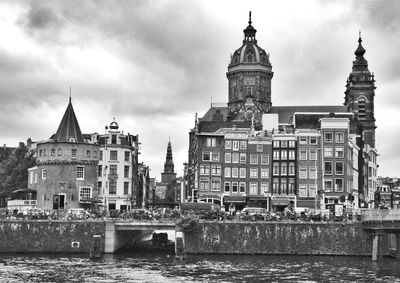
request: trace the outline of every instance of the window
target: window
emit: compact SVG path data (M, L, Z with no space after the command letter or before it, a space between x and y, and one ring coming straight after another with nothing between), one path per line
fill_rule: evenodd
M240 141L240 150L246 150L247 148L247 142L245 141Z
M307 137L305 136L300 136L299 139L299 143L302 144L307 144Z
M116 161L117 159L118 161L118 151L114 150L110 150L110 160Z
M244 182L240 182L239 185L239 192L242 193L246 193L246 183Z
M307 197L307 185L305 184L300 184L299 187L299 197Z
M339 143L343 143L344 141L344 133L340 132L336 132L338 133L335 133L335 142Z
M310 144L315 145L317 145L317 137L309 137L309 140Z
M228 140L226 141L225 142L225 149L232 149L232 141Z
M79 196L79 200L82 201L86 201L90 199L91 199L92 195L92 188L90 187L80 187Z
M207 147L216 147L216 138L207 138L206 143L207 141Z
M113 144L117 144L117 135L112 135L111 138L111 143Z
M128 195L129 193L129 182L124 182L124 195Z
M317 149L310 149L309 154L310 154L309 157L310 160L317 160Z
M98 177L101 177L102 175L102 165L98 165L98 172L97 173Z
M72 157L76 157L77 151L77 149L72 149L71 151L71 155Z
M46 179L47 175L47 169L42 169L42 179Z
M224 182L224 191L226 192L230 192L231 183L229 182Z
M273 194L279 194L279 179L273 179Z
M293 148L294 146L295 148L295 141L294 140L290 140L289 142L288 140L289 147Z
M366 99L364 97L360 97L362 98L359 98L358 103L358 114L360 119L365 119L366 111Z
M335 179L335 191L343 191L343 179L339 178Z
M38 174L36 171L34 174L34 182L35 184L38 183Z
M294 160L295 158L295 150L289 150L289 158L290 160Z
M335 149L335 157L338 158L343 158L344 156L344 151L343 147L339 146L336 146Z
M273 175L275 176L279 176L279 163L275 162L273 164Z
M299 160L307 160L307 149L300 149L299 152Z
M238 191L238 182L232 182L232 191L233 193L237 193Z
M262 182L261 185L260 190L261 188L261 193L265 194L270 193L269 187L269 183L265 182Z
M258 195L258 183L254 182L251 182L250 185L250 195Z
M280 155L281 153L281 159L283 160L287 160L287 150L281 150Z
M327 192L331 192L333 188L332 179L325 179L324 184L324 190Z
M269 168L267 167L262 167L261 170L261 178L269 178Z
M55 154L55 149L51 149L51 156L54 156Z
M84 166L77 166L77 179L80 180L84 180Z
M324 148L324 157L333 157L333 148L329 146L328 146Z
M233 167L235 168L232 168L232 178L238 178L239 170L237 167Z
M325 161L324 164L324 170L325 174L331 174L333 173L332 162L328 161Z
M261 154L261 164L264 165L269 165L269 154Z
M295 194L295 179L291 178L289 180L288 190L288 194Z
M30 180L30 184L33 184L34 180L34 176L33 172L30 172L29 174Z
M343 162L336 162L335 165L335 174L339 175L343 175Z
M102 194L102 183L103 182L99 181L97 183L98 194Z
M100 151L100 154L99 159L102 160L103 160L103 151Z
M200 175L209 175L210 173L210 165L208 164L201 164L200 167Z
M276 140L274 140L273 143L273 147L280 147L280 141Z
M211 155L212 153L211 158L212 156L212 161L217 162L219 162L219 152L212 152Z
M250 154L250 164L258 164L258 155L256 154Z
M232 159L231 153L225 153L225 163L231 163L231 157Z
M86 152L86 156L89 157L90 157L90 150L87 150Z
M295 164L294 162L290 162L289 165L288 175L293 176L295 175Z
M211 175L215 175L220 176L221 174L221 165L211 165Z
M240 168L239 172L240 174L240 178L246 178L246 168Z
M310 166L309 169L309 179L316 179L317 177L317 168L314 166Z
M109 175L116 176L117 174L117 165L113 164L115 165L110 165L109 174Z
M43 150L43 155L46 156L46 149Z
M219 178L211 178L211 190L214 191L220 191L221 189L221 179Z
M280 194L287 194L287 179L281 179L281 184L280 189L281 187Z
M202 191L208 191L210 187L209 180L209 178L205 177L200 177L199 184L199 190Z
M282 140L281 143L281 147L287 147L288 145L288 141L286 140Z
M263 152L263 145L261 144L257 144L256 150L258 151L256 152Z
M130 152L129 151L125 151L124 156L124 160L129 162L130 160Z
M316 185L314 184L310 184L309 187L309 197L315 197L316 195Z
M324 141L327 142L333 142L333 133L329 132L326 132L324 135Z
M245 164L246 162L246 153L240 153L240 162L241 164Z
M232 156L232 163L239 163L239 153L233 153Z
M239 141L234 141L232 142L233 148L234 151L238 151L239 149Z
M61 156L62 154L62 149L58 149L58 156Z
M258 178L258 168L250 168L250 178Z
M116 193L117 188L116 181L109 181L109 194L111 195L115 195Z
M274 150L273 153L273 159L275 160L279 160L280 159L279 150Z
M287 163L281 163L281 176L287 176L287 175L288 171L287 173L288 168L287 167Z
M93 153L93 157L96 158L97 158L97 151L94 151Z
M307 168L306 166L302 166L300 167L299 168L299 178L302 179L307 179Z
M42 149L40 149L39 154L40 158L42 155Z
M224 173L225 178L230 178L231 176L231 168L229 167L225 167L225 175Z
M129 178L129 172L130 166L124 166L124 176L125 178Z
M211 159L211 157L210 152L203 152L202 160L205 161L210 161Z

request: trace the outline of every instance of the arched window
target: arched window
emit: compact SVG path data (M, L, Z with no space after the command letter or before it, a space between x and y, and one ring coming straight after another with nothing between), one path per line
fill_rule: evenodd
M253 62L254 56L254 54L252 50L249 50L248 52L247 50L246 57L247 62Z
M358 115L360 119L365 119L366 113L366 101L365 97L360 97L358 100Z

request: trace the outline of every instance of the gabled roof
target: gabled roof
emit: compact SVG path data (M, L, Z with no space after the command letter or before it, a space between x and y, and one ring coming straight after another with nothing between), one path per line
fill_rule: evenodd
M52 138L57 141L60 142L71 142L71 138L73 138L74 142L83 143L84 139L77 120L72 104L70 99L69 103L60 124L56 133Z
M309 113L339 113L348 112L347 107L345 106L337 105L339 106L334 105L330 106L324 105L322 106L272 106L269 112L267 113L277 113L279 116L279 123L282 124L291 124L292 122L294 112L295 113L302 113L300 112Z

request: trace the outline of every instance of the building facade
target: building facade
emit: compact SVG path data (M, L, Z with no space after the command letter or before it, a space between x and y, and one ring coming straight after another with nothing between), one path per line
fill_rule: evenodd
M352 70L346 84L344 105L298 106L272 106L271 83L273 75L269 54L257 44L256 31L252 25L251 16L244 32L243 44L232 54L227 73L228 83L228 104L213 104L202 118L196 118L194 127L189 133L189 143L188 162L185 166L185 200L216 203L228 209L240 210L245 206L261 206L273 211L281 211L289 207L303 209L307 208L332 209L337 205L349 207L368 206L376 187L377 152L375 148L374 87L375 80L364 57L365 51L359 38Z

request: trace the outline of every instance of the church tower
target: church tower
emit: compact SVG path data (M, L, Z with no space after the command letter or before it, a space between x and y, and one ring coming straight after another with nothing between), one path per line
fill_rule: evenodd
M269 55L262 48L257 45L257 41L255 36L257 30L252 26L251 15L250 11L248 25L246 29L244 29L244 38L242 46L231 55L231 60L228 66L227 76L229 83L229 100L228 104L231 112L235 113L246 103L247 98L251 98L259 110L263 112L267 112L271 106L271 80L273 76L272 67L269 59Z
M172 151L171 143L169 140L167 148L166 160L164 164L164 172L161 173L162 182L165 183L170 183L175 180L176 180L176 173L174 173L174 167Z
M364 142L374 148L375 148L375 128L374 107L375 85L374 74L369 71L367 60L363 57L366 51L361 44L362 42L361 33L358 40L358 47L354 53L356 57L355 62L354 60L352 70L346 83L345 100L344 105L346 105L350 111L352 111L362 127Z

